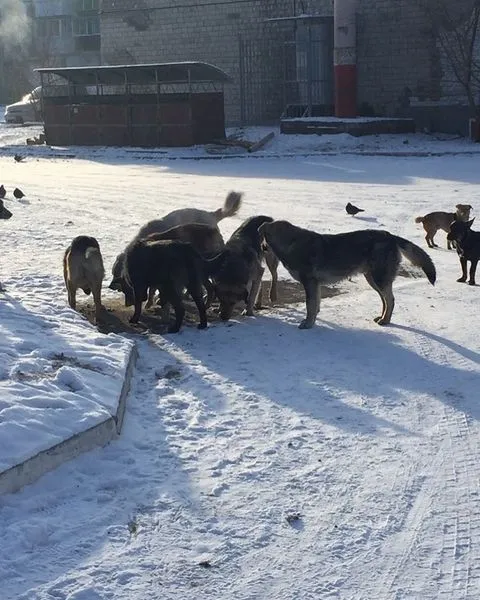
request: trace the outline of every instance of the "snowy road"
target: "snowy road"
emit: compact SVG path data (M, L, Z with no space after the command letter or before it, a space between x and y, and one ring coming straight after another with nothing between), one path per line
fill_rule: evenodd
M122 436L117 442L68 463L18 494L1 497L0 597L4 600L66 600L219 598L285 600L403 600L472 599L480 598L480 517L479 416L480 358L478 339L479 289L458 284L459 267L456 253L446 251L445 234L438 232L439 249L431 252L439 273L434 289L424 278L398 278L394 287L397 302L391 327L381 329L371 321L380 309L378 296L359 278L341 287L349 292L323 301L317 328L308 332L296 329L305 305L268 310L254 319L240 318L227 325L215 322L204 332L188 327L178 336L137 336L139 356ZM55 297L60 311L66 303L61 276L61 254L73 236L83 233L98 237L108 270L117 252L145 221L181 206L218 209L230 188L246 192L240 215L220 224L227 237L245 217L264 213L327 233L367 227L386 228L425 247L422 231L412 219L433 209L450 209L459 201L480 207L477 157L400 158L339 156L253 160L151 162L109 156L91 161L32 158L18 166L7 157L0 157L0 176L7 189L18 185L28 193L23 202L7 201L14 218L2 225L0 273L10 295L20 299L24 294ZM348 199L366 209L364 220L345 216L344 205Z

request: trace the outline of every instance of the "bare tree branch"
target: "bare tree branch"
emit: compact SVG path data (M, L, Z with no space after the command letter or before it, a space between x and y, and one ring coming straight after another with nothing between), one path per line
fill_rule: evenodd
M434 35L443 56L450 68L456 80L466 95L472 116L480 116L479 96L480 88L480 59L478 55L480 18L480 0L456 0L452 2L448 0L419 0L420 5L428 16L431 22Z

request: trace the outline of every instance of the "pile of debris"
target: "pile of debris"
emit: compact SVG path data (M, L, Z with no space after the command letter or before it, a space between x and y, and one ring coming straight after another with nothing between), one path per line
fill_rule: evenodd
M241 134L234 134L222 140L217 140L212 144L206 145L206 151L211 154L221 154L230 153L229 149L236 153L238 150L245 151L252 153L265 146L274 136L274 132L270 132L261 139L254 142L246 140L241 138Z
M26 143L28 145L41 145L45 143L45 134L42 133L32 138L27 138Z

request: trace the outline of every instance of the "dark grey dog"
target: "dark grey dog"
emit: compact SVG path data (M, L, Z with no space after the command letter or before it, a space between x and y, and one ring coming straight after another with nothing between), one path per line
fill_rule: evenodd
M262 262L264 258L272 276L272 283L270 291L270 301L275 302L277 295L277 275L278 259L270 252L266 252L262 245L262 239L257 229L264 223L274 221L271 217L261 215L249 218L236 230L225 244L225 248L220 255L215 258L212 276L215 287L215 291L220 303L220 315L223 321L231 318L235 306L240 302L246 302L246 314L252 317L254 304L258 309L262 302L259 296L264 269Z
M310 328L314 325L320 306L320 285L334 283L357 273L363 273L368 283L381 297L383 309L381 315L374 320L379 324L384 325L390 322L394 306L392 286L403 254L411 263L423 269L430 283L434 284L436 279L435 267L428 254L416 245L387 231L363 230L334 235L321 235L315 232L297 227L286 221L275 221L263 224L260 228L260 234L264 236L265 241L293 277L305 287L307 316L300 324L300 328Z

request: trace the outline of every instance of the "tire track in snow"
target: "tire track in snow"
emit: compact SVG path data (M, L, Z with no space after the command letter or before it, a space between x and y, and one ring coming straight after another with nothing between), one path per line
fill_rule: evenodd
M388 598L399 600L406 597L419 597L433 594L436 598L477 599L480 579L480 510L479 497L480 467L478 461L478 440L480 432L477 422L467 415L462 408L468 408L463 391L450 391L452 367L467 374L471 370L472 362L459 352L447 351L441 341L422 333L421 325L413 334L412 344L420 356L427 360L446 367L446 378L432 382L432 399L439 400L440 418L432 436L434 456L432 462L426 469L422 484L415 493L411 507L399 533L388 541L388 546L385 550L387 568L371 597L384 600Z

